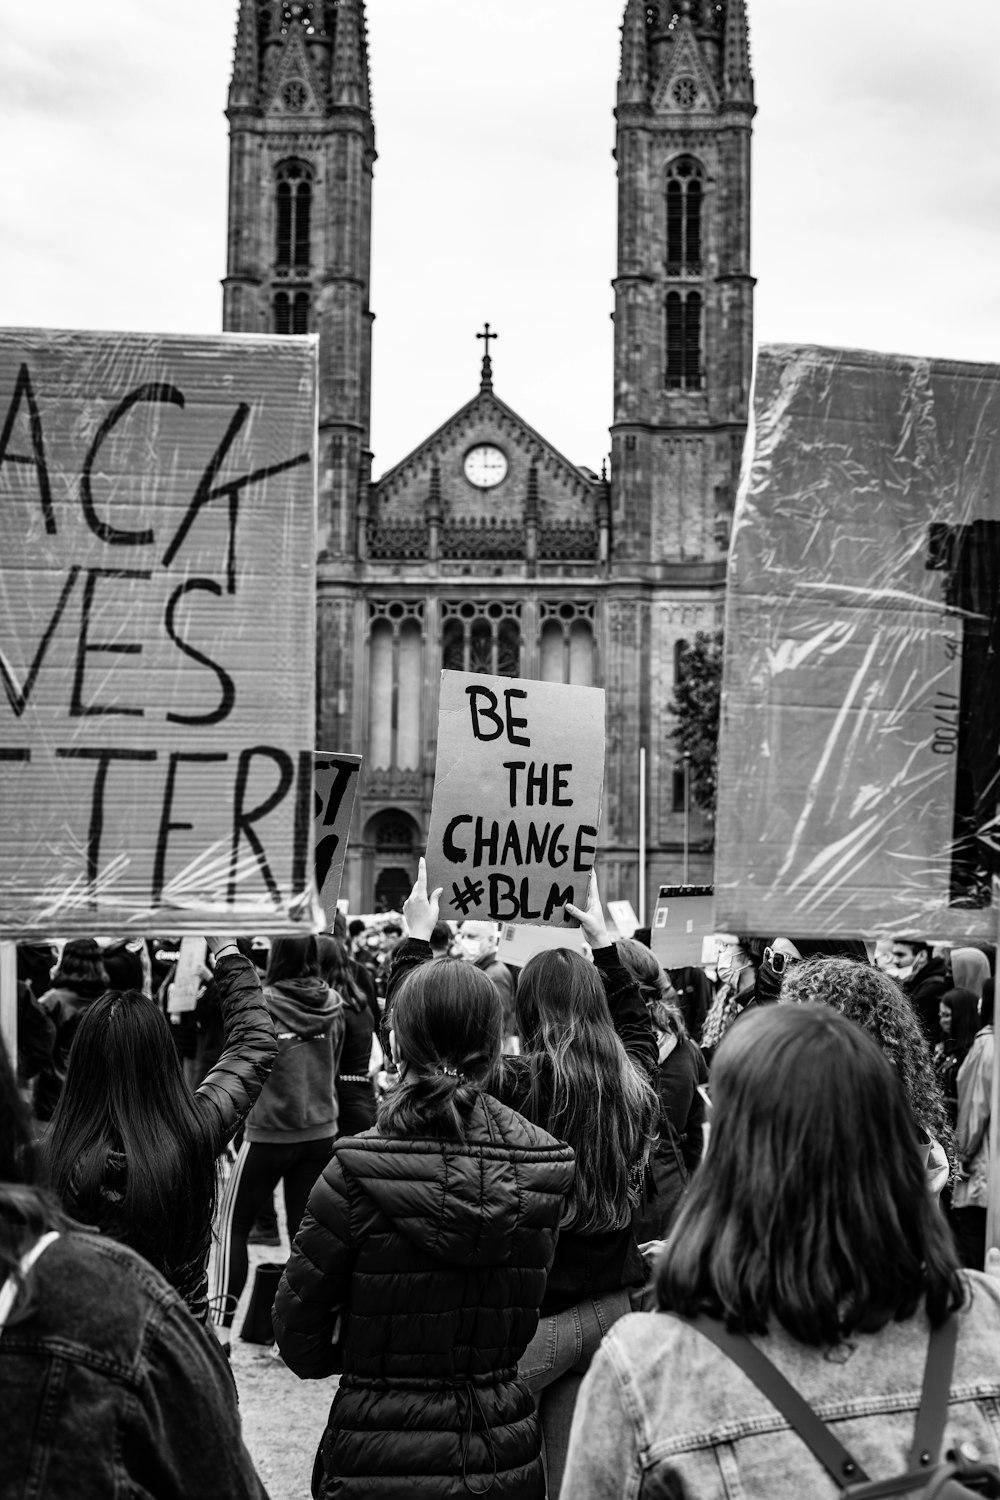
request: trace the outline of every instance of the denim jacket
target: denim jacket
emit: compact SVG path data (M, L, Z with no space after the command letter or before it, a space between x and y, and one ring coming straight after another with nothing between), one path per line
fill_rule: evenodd
M575 1500L756 1500L834 1500L840 1491L800 1438L746 1375L696 1330L664 1314L639 1313L620 1319L606 1336L583 1383L575 1410L562 1495ZM855 1334L833 1348L806 1347L780 1329L755 1342L807 1400L874 1480L903 1473L908 1466L929 1338L927 1318L922 1313L872 1334ZM1000 1283L978 1272L967 1272L970 1299L958 1313L959 1332L943 1451L968 1443L981 1459L1000 1463Z
M217 1341L194 1321L181 1299L151 1267L123 1245L89 1234L64 1233L41 1254L30 1275L27 1314L23 1290L0 1339L0 1500L190 1500L209 1495L235 1500L267 1500L242 1440L235 1385Z

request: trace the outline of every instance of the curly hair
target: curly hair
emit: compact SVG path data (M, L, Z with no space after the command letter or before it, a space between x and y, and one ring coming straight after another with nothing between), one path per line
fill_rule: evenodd
M781 1002L820 1002L838 1010L865 1030L879 1046L898 1075L915 1122L939 1140L951 1155L952 1131L944 1096L936 1077L929 1047L911 1002L894 979L877 967L841 957L812 958L789 966L784 973L780 995Z

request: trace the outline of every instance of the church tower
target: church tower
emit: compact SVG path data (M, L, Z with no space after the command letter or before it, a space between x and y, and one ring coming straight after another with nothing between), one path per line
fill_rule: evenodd
M375 151L363 0L240 0L234 62L227 112L230 125L229 225L223 321L226 331L278 334L316 332L320 335L319 496L320 558L335 561L354 556L358 497L369 481L371 326L369 306L371 190Z
M624 605L619 661L609 658L610 681L622 682L619 717L648 749L649 843L662 868L674 860L683 836L683 775L672 743L670 706L681 642L721 625L728 539L748 415L752 362L753 279L750 273L750 150L754 101L745 0L626 0L617 101L618 263L615 290L614 415L612 430L612 590L626 600L628 579L635 580L634 614ZM629 771L622 760L620 835L626 845L631 838ZM699 855L693 861L692 880L710 879L711 861ZM709 831L696 816L692 830L695 846L707 842Z

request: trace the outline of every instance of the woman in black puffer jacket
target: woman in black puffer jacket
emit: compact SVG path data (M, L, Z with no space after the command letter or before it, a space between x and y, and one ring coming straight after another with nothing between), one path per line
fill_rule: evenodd
M378 1126L334 1147L333 1159L316 1185L276 1297L273 1323L284 1362L305 1379L343 1372L313 1473L314 1497L449 1500L490 1493L494 1500L541 1500L545 1492L537 1412L516 1365L534 1333L565 1200L573 1184L573 1152L482 1091L500 1057L503 1011L494 985L475 966L457 959L417 968L394 995L394 1050L401 1078L380 1106ZM421 861L422 909L431 909Z

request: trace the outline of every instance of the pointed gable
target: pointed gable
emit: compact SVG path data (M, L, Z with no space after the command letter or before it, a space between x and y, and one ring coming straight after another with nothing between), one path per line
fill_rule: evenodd
M653 95L652 106L656 115L673 114L680 118L699 113L717 111L719 104L719 94L694 31L690 18L685 14L678 18L668 59Z
M270 80L264 103L265 113L271 117L281 117L296 122L304 118L315 118L324 114L322 86L307 51L301 27L297 25L292 27L283 47L279 61Z

